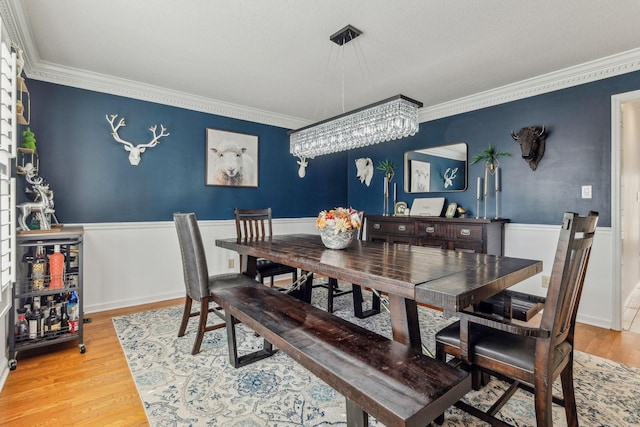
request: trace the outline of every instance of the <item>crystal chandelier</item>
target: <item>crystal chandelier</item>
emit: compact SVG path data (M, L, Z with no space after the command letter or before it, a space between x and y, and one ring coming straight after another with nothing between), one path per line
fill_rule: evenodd
M306 166L305 159L323 155L357 148L414 135L419 130L418 109L424 105L420 102L402 95L398 95L375 103L299 129L290 131L290 153L300 158L302 163ZM363 32L351 26L347 26L330 37L331 41L343 45L359 36ZM302 171L301 177L305 175Z
M398 95L393 97L294 131L290 131L290 151L294 156L312 158L321 155L348 150L414 135L419 130L418 109L423 104L402 95Z

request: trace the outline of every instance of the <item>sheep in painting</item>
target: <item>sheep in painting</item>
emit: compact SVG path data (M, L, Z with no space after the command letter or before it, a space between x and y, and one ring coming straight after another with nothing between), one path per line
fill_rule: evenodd
M223 141L219 146L210 149L213 153L214 165L212 170L211 183L215 185L242 186L251 186L257 184L255 177L255 161L250 155L246 153L247 149L239 146L234 142Z

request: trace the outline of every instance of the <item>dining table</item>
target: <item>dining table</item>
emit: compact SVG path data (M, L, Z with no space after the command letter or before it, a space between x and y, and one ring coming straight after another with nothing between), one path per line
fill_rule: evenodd
M441 309L447 315L451 316L469 306L480 302L530 277L542 272L542 261L458 251L412 245L383 243L360 240L353 241L347 248L338 250L326 248L318 234L289 234L269 237L262 239L217 239L215 245L241 254L242 272L255 278L256 260L262 258L298 268L304 271L373 289L386 294L388 299L393 339L420 350L421 342L418 318L418 303Z

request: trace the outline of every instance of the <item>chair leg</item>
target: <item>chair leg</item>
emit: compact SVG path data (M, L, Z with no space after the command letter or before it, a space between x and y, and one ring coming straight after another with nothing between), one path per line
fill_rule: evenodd
M573 359L572 354L567 365L561 373L562 390L564 399L564 404L568 427L578 427L577 411L574 391L573 370Z
M209 298L201 298L200 303L200 312L197 335L192 351L192 355L199 353L202 341L203 341L205 331L208 317Z
M185 298L185 302L182 320L181 323L178 333L178 337L180 337L184 336L188 323L189 320L191 316L192 298L187 295Z
M535 403L536 421L538 427L544 427L552 425L553 422L552 417L552 406L553 388L552 390L553 381L550 381L549 378L539 378L541 377L535 379Z

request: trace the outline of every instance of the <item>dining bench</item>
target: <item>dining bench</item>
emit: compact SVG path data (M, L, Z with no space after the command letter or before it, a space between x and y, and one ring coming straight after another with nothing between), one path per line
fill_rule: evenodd
M469 373L422 354L409 346L382 336L274 289L256 283L213 290L212 298L225 310L230 363L237 368L270 356L279 349L344 396L346 400L347 425L351 427L368 426L368 414L388 426L426 426L471 390L471 378ZM238 354L235 326L241 321L264 339L264 349L243 355Z

